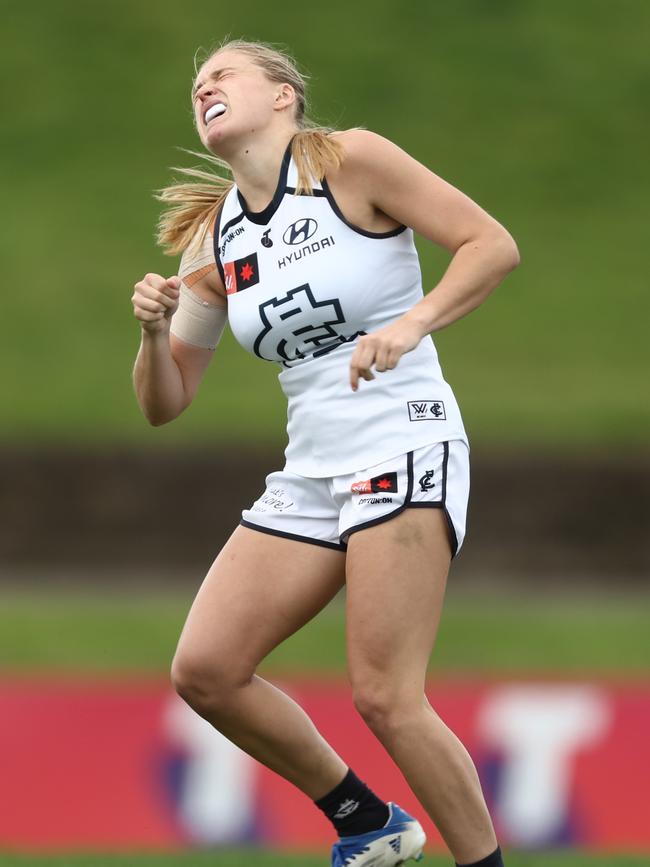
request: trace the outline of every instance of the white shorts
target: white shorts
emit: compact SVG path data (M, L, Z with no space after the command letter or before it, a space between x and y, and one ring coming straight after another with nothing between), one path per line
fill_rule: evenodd
M464 540L469 487L469 449L464 441L453 440L428 445L356 472L327 478L308 478L282 470L270 473L266 478L266 489L250 508L242 511L241 524L252 529L344 551L351 534L394 517L407 508L443 508L449 529L452 553L455 557Z

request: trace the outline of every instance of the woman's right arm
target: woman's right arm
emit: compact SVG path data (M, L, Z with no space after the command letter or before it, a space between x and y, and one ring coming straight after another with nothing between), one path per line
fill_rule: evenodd
M181 292L188 292L179 277L165 278L156 274L147 274L143 280L136 283L132 299L135 315L141 325L141 344L136 360L133 375L134 387L139 404L147 420L154 426L165 424L180 415L192 402L205 371L214 354L214 345L210 348L189 343L170 332L172 317L178 309ZM220 292L220 282L215 269L193 283L190 302L195 304L199 298L212 315L213 343L219 342L220 330L215 326L214 313L222 329L226 314L220 317L220 311L225 310L225 299ZM199 331L199 341L203 342L203 333Z

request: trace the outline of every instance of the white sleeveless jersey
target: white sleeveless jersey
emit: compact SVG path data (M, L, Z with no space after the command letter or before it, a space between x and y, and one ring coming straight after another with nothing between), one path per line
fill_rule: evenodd
M374 381L360 380L357 392L350 390L349 366L358 337L394 322L423 298L420 267L410 227L374 234L351 225L342 215L325 180L314 186L313 195L295 195L298 174L288 145L274 198L263 212L251 213L236 186L229 192L215 226L214 243L216 261L227 291L229 324L236 339L247 351L280 365L279 381L288 401L286 470L307 477L326 477L355 471L427 444L453 439L467 440L460 413L451 388L443 378L432 339L428 335L391 370L375 373Z

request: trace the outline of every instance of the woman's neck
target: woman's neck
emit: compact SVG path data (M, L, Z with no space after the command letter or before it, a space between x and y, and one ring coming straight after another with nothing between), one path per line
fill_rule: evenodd
M235 182L251 211L256 212L262 211L271 201L276 190L283 157L290 141L298 130L294 128L288 129L283 128L272 135L268 134L263 137L251 137L248 141L238 145L233 154L229 155L227 160L231 168Z

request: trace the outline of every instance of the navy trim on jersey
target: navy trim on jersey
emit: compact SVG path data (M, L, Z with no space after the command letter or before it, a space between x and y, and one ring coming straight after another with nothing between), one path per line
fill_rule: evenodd
M320 546L340 551L345 551L346 547L345 543L338 543L315 539L266 527L261 525L257 525L242 518L239 523L248 528L273 535Z
M213 246L215 262L223 284L225 287L225 276L219 253L220 241L220 226L225 200L224 200L217 214L215 221L213 232Z
M316 188L312 188L311 191L302 191L299 195L303 196L326 197L326 193L322 189ZM289 194L296 194L296 187L285 187L285 192Z
M277 186L275 192L271 201L263 211L259 212L251 212L248 208L246 201L237 187L237 194L240 205L247 219L252 222L259 225L266 225L275 213L280 205L285 193L289 167L291 158L291 151L292 141L290 141L285 151L282 162Z
M239 215L230 220L221 230L221 233L224 234L234 225L241 221L245 216L243 210Z
M347 226L354 231L366 237L379 239L395 237L405 231L407 227L406 225L399 226L393 230L382 232L373 232L363 229L348 221L341 211L332 193L325 177L321 182L323 189L332 209L339 219Z

